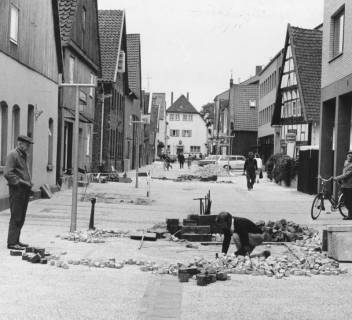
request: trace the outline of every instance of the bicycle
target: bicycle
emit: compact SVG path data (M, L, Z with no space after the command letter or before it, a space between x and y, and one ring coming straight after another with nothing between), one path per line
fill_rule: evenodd
M327 185L334 177L330 177L329 179L325 179L320 176L318 177L321 181L322 189L315 197L312 204L311 211L311 216L314 221L320 216L321 211L325 211L325 207L324 200L329 200L331 204L331 212L327 211L325 212L328 214L334 211L339 210L340 214L344 217L348 217L348 211L344 204L343 194L340 190L336 201L332 193L327 189Z

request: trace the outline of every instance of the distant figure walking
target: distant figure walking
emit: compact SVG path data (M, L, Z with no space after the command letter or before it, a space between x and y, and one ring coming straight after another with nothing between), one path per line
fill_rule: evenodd
M185 159L185 158L182 152L178 154L178 160L180 167L180 169L182 169L184 165Z
M27 153L32 143L33 145L32 138L21 134L17 139L17 148L13 150L7 155L6 164L4 175L8 182L9 188L10 211L11 215L9 225L7 244L8 249L20 250L24 250L28 245L20 242L20 233L25 221L26 213L32 186L31 178L27 163Z
M191 167L192 162L192 158L190 154L189 153L187 160L188 169L192 168Z
M246 175L247 181L247 185L248 191L252 190L253 188L253 186L256 180L256 172L258 169L257 165L257 161L254 159L254 155L253 152L249 152L248 157L245 162L244 167L244 172L242 172Z
M263 171L262 173L263 167L262 169L263 165L263 162L259 154L257 152L255 155L255 159L257 163L258 171L258 176L257 183L259 183L259 179L262 179L263 177Z

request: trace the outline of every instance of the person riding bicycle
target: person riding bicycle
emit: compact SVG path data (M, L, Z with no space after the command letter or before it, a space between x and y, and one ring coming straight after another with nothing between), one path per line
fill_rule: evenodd
M341 175L335 177L334 180L341 183L342 193L343 191L344 201L345 205L348 210L348 216L343 218L345 220L352 220L352 152L351 150L347 152L346 157L346 162L345 160L343 171Z

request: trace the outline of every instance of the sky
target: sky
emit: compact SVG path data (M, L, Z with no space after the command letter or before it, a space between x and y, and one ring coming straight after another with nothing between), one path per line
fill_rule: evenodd
M266 65L284 45L287 24L304 28L313 28L323 22L323 14L324 0L98 0L98 9L125 9L127 33L139 33L141 37L142 79L142 88L150 92L165 92L167 97L167 107L170 107L170 93L174 91L174 101L182 94L189 92L191 102L199 111L202 105L212 101L216 95L228 89L231 73L235 83L245 80L254 75L256 65Z

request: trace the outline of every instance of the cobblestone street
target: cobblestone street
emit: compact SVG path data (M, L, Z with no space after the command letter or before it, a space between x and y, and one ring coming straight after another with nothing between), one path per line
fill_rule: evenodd
M230 281L218 282L207 287L200 287L193 281L184 284L178 282L177 277L140 271L138 266L126 266L120 270L93 268L73 265L67 270L47 265L31 264L11 256L3 244L0 250L1 260L0 275L3 280L0 289L0 319L199 319L220 317L224 319L256 319L260 313L260 319L350 319L352 315L349 296L340 293L352 291L352 279L350 273L338 276L291 277L284 280L246 275L232 275ZM87 194L101 194L117 199L115 203L96 202L95 227L127 231L148 228L169 218L183 218L192 213L198 213L199 205L193 198L204 195L210 188L213 201L212 214L227 210L234 215L247 217L253 220L275 220L284 218L303 224L308 224L320 230L326 224L346 224L337 213L325 215L313 222L310 217L310 207L313 197L298 192L293 188L282 187L263 179L255 186L253 191L248 192L245 185L245 177L233 170L230 177L225 178L233 183L210 182L177 182L170 180L152 179L150 199L146 198L146 178L140 177L140 187L135 189L134 184L114 183L101 184L91 183L87 189ZM52 199L41 199L30 203L27 219L23 232L23 240L35 246L44 247L53 254L67 253L64 259L97 258L114 258L121 260L132 258L165 263L187 262L197 257L213 258L221 248L217 246L201 246L197 249L186 248L184 244L161 240L154 242L145 241L142 248L138 250L140 242L126 238L112 238L103 243L76 243L55 237L69 231L71 190L57 192ZM168 172L163 171L161 163L155 163L151 168L152 176L174 178L181 173L190 173L196 170L196 165L190 169L174 169ZM87 229L90 212L90 202L78 202L78 229ZM0 214L0 226L2 234L6 235L9 213L7 209ZM127 202L139 198L152 202L143 206ZM250 301L256 301L256 309L251 308ZM80 194L84 194L84 188L80 188Z

